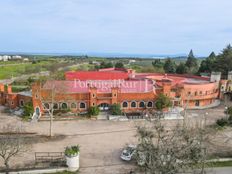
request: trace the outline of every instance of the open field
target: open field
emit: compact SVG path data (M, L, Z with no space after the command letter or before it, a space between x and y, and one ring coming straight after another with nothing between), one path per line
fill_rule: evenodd
M8 79L14 77L16 77L27 74L38 73L44 71L53 71L59 69L57 68L68 66L72 64L72 62L70 61L65 61L49 59L47 60L38 60L34 62L20 63L4 64L0 64L0 80L3 79Z

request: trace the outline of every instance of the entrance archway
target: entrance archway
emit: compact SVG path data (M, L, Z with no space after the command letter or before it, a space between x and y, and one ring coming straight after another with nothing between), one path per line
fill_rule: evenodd
M109 104L105 103L102 103L99 105L98 106L101 111L105 111L109 110Z

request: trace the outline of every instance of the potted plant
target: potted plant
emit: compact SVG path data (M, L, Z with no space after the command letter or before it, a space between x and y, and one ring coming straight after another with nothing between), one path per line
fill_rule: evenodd
M66 147L65 151L66 163L70 171L75 171L79 169L79 158L80 150L79 145L74 145L76 146L70 146Z

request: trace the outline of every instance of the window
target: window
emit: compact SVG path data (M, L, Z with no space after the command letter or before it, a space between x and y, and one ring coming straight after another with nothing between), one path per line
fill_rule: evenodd
M147 104L147 107L151 108L152 106L153 108L153 102L149 101Z
M48 103L44 103L43 106L44 109L50 109L50 104Z
M86 104L83 102L80 103L80 108L83 109L87 108L86 107Z
M53 109L56 110L58 109L58 104L56 103L53 104Z
M197 96L197 90L195 93L195 96Z
M76 103L71 103L71 107L72 109L76 109L77 107Z
M139 103L139 107L142 108L146 107L145 106L145 103L143 101Z
M20 100L20 106L23 107L24 105L24 101L22 100Z
M131 103L131 108L136 108L137 106L136 107L136 102L134 101L132 102Z
M37 93L35 95L36 100L37 99L39 98L39 97Z
M191 95L191 92L189 90L188 95Z
M195 101L195 106L200 106L200 101L198 100Z
M127 108L128 107L128 103L127 102L123 102L123 108Z
M61 105L61 109L67 109L68 107L67 103L62 103Z
M95 94L92 95L94 99L95 95Z
M14 102L12 100L11 105L14 105Z
M116 94L114 94L114 97L116 97Z

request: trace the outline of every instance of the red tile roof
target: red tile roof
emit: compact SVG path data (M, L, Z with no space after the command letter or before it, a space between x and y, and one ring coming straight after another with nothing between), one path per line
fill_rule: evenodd
M46 89L54 89L58 92L65 93L65 92L70 93L88 93L89 91L89 87L95 87L97 88L97 92L102 93L111 93L111 88L116 87L120 89L122 93L141 93L148 92L153 90L153 83L149 80L102 80L97 80L93 81L48 81L44 84L43 88Z
M114 80L123 79L125 80L129 78L129 73L125 72L113 71L114 72L110 71L80 71L76 72L66 72L65 75L66 80L98 80Z

